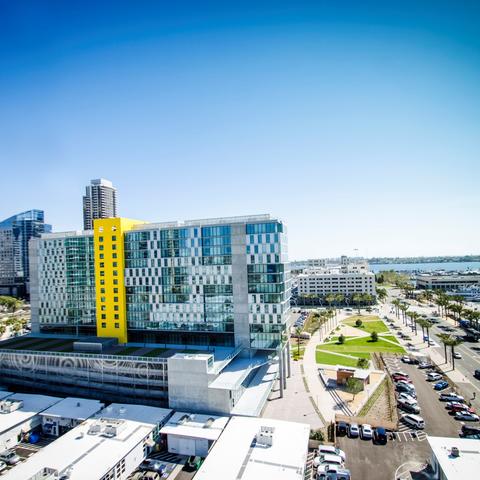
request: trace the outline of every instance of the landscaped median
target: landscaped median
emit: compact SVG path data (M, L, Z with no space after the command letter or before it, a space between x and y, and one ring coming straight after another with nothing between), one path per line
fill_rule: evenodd
M393 335L388 334L389 331L384 322L375 316L356 316L344 321L340 330L340 334L343 334L343 343L339 341L340 335L332 338L328 341L317 346L316 351L316 360L318 364L337 365L343 365L349 367L356 367L359 358L365 358L370 359L371 353L396 353L401 354L406 352ZM373 331L379 335L376 341L372 340L371 335ZM356 325L357 320L361 320L361 325Z

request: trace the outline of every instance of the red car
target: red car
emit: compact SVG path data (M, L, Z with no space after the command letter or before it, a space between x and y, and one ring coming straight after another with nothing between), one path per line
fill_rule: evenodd
M452 412L467 412L475 414L476 413L474 409L469 407L468 405L456 402L448 402L445 407L446 409L451 411Z
M403 381L407 383L412 383L411 379L409 377L401 375L394 375L396 374L392 375L392 378L394 382Z

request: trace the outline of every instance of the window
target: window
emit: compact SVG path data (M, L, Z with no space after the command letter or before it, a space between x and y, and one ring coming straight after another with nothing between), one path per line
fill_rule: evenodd
M116 244L112 244L112 250L116 250L117 248L116 249Z
M100 268L104 268L104 262L100 262Z
M114 311L118 311L119 310L119 306L118 305L114 305Z
M112 240L114 243L117 239L116 235L112 235Z
M118 302L118 297L114 297L114 302Z
M113 279L113 285L118 285L118 279Z
M99 245L99 250L102 251L104 250L104 246L103 245Z
M101 314L101 318L102 320L106 319L106 314Z
M118 293L118 288L113 288L113 292L114 294Z
M100 279L100 285L105 285L105 280L104 279Z
M105 302L105 297L101 297L100 300L101 302Z
M104 259L104 254L102 253L100 253L99 256L100 259Z
M115 259L117 258L117 253L112 253L112 258Z
M113 262L113 267L117 267L117 262Z
M99 236L99 242L103 242L103 236Z
M114 314L114 319L118 320L119 318L119 314Z
M102 328L106 328L106 322L102 322L101 327Z
M101 288L101 293L104 294L105 294L105 288Z
M106 306L104 305L102 305L101 308L102 311L106 311Z
M118 271L114 270L113 272L113 276L118 276Z
M104 270L100 271L100 276L102 276L103 278L104 274L104 271L102 271Z
M117 330L119 327L119 323L116 322L114 325Z

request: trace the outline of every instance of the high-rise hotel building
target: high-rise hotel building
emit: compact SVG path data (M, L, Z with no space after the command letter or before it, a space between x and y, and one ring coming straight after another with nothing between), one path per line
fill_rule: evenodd
M31 242L32 328L34 332L117 338L119 343L132 343L182 345L205 345L215 347L242 347L250 351L280 349L286 340L286 324L290 301L290 275L287 257L286 228L282 222L267 215L185 221L180 223L149 223L121 218L97 219L93 231L45 234Z
M97 219L117 217L117 199L116 190L113 186L112 182L108 180L100 178L91 180L91 183L86 188L85 194L83 198L83 209L84 229L89 230L93 229L94 220Z

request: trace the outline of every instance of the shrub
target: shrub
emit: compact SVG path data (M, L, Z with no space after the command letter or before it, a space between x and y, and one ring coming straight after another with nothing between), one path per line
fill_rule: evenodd
M358 319L357 319L355 323L356 327L361 327L363 323L362 320Z
M368 368L369 364L369 360L365 358L359 358L357 362L357 368L366 369Z
M310 433L310 439L313 440L324 441L324 437L323 433L319 430L311 430Z
M371 337L371 341L373 342L377 342L378 340L378 335L376 331L373 331L370 336Z
M338 343L340 344L344 344L345 340L345 337L342 333L338 338Z

